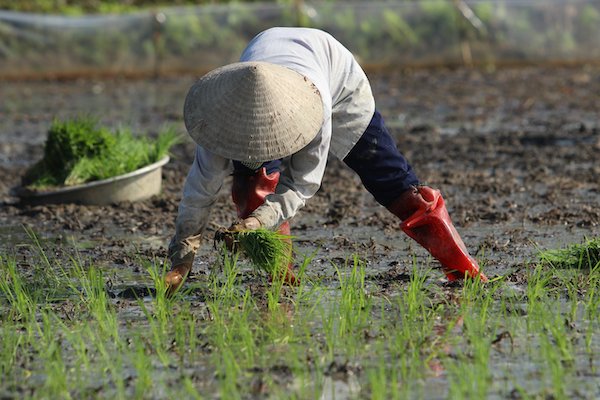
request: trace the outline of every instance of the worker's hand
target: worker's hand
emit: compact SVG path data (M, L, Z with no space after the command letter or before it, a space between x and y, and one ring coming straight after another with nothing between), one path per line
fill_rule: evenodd
M237 252L237 246L236 237L235 233L238 232L257 229L261 227L261 223L257 218L253 217L248 218L244 219L237 222L232 225L227 229L220 228L215 234L215 248L217 248L217 242L224 242L227 249L232 252Z
M249 217L247 218L242 220L232 225L229 229L229 230L233 232L237 232L247 230L253 230L257 229L261 227L261 223L260 222L257 218L253 217Z

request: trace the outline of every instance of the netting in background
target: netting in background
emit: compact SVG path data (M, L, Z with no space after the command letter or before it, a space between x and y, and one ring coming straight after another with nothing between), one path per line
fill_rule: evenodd
M430 0L415 2L365 2L303 2L290 5L271 3L238 3L192 7L165 8L122 15L102 15L69 17L0 11L0 78L70 77L92 75L166 75L184 72L201 73L223 64L235 61L249 40L260 31L273 26L307 26L323 29L331 33L354 52L366 68L428 65L485 64L559 62L600 62L600 0L498 0L494 1Z

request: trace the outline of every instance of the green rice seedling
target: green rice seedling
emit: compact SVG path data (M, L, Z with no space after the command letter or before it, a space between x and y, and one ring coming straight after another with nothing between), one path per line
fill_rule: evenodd
M255 365L257 350L257 346L253 332L253 327L249 320L250 307L248 305L251 300L250 292L246 291L242 304L235 307L226 304L224 305L217 302L210 302L209 308L212 319L212 323L208 333L211 343L215 349L212 356L214 365L218 366L217 370L220 393L223 398L241 398L243 393L238 386L239 381L243 378L243 370Z
M564 297L567 306L567 310L565 313L565 319L568 321L575 321L579 319L580 311L584 310L585 305L582 301L583 295L588 289L589 275L578 270L557 270L556 276L557 275L559 283L559 289L561 285L563 288L562 292L567 293ZM559 290L559 294L563 295Z
M381 305L379 318L372 318L379 322L375 325L378 339L373 343L368 344L370 352L376 356L375 370L369 382L376 382L380 379L382 387L370 387L371 397L384 398L418 398L423 397L423 382L429 370L429 364L439 357L436 348L444 346L442 338L438 338L433 332L434 323L438 318L439 309L431 303L431 294L425 284L428 275L427 270L418 266L414 258L413 267L409 284L399 284L397 297L391 298L385 298Z
M367 322L371 307L371 302L365 290L365 274L364 265L357 256L352 256L352 266L348 266L348 259L345 263L345 269L349 269L349 273L344 273L338 266L332 263L338 277L339 290L323 289L331 292L332 300L326 297L330 296L323 296L323 301L319 306L319 318L322 324L328 360L333 361L337 353L351 355L360 352L360 335Z
M319 305L322 301L325 294L320 279L314 279L304 274L316 253L314 253L310 256L305 256L298 269L298 277L300 281L299 285L295 288L293 297L290 298L290 301L296 310L302 309L302 317L306 319L306 323L305 326L310 326L310 322L316 317L316 312Z
M568 320L575 321L578 317L578 313L582 305L585 310L585 302L581 302L582 296L592 299L597 291L598 279L600 268L600 262L594 262L598 255L598 247L600 240L589 240L583 245L574 245L562 250L553 251L559 253L569 253L562 263L558 262L551 263L544 261L547 257L540 262L550 264L546 267L553 271L554 278L558 281L556 285L558 293L565 291L569 307ZM569 257L573 263L578 258L579 262L571 268L561 268L560 266L569 261Z
M76 360L84 366L101 371L107 381L112 381L118 396L123 397L126 390L122 380L123 362L126 346L119 332L119 323L116 312L109 299L105 286L105 281L101 270L94 266L86 266L72 258L72 267L69 272L63 271L65 279L77 295L89 319L80 321L81 326L78 331L66 335L78 356Z
M55 315L54 316L54 323L60 327L60 331L64 334L66 339L74 351L74 364L79 366L76 371L78 377L78 381L82 381L81 375L91 370L92 366L90 359L90 347L89 338L93 336L90 332L90 325L85 322L80 322L72 326L67 326L64 320Z
M0 256L0 292L9 308L9 314L5 317L16 321L20 320L26 323L27 322L35 321L36 302L32 298L30 291L17 269L16 263L14 259Z
M116 394L110 397L119 398L125 398L125 383L123 379L125 366L124 363L124 357L128 356L124 342L120 337L110 339L105 335L98 331L93 331L91 325L88 334L88 339L90 343L90 347L96 351L97 355L96 362L103 375L106 382L112 382Z
M397 301L397 310L392 311L398 314L393 323L397 325L392 329L393 334L391 338L393 354L404 355L416 351L411 357L418 357L420 349L426 341L433 328L433 322L435 311L431 306L427 291L425 287L425 282L427 278L427 273L418 268L414 259L413 267L408 286L404 288L401 295Z
M122 379L124 366L123 358L126 353L126 345L119 333L119 323L116 312L109 298L104 277L100 269L92 265L86 266L80 261L71 256L71 268L67 270L61 267L58 261L56 263L62 272L62 279L76 296L86 312L83 317L87 316L89 319L81 320L79 333L66 334L79 357L76 359L83 364L101 371L107 381L111 381L114 385L117 397L124 398L125 385ZM93 358L94 362L88 361L89 356ZM65 330L70 329L62 325Z
M320 313L318 317L321 323L321 334L324 340L324 346L327 351L325 359L329 361L334 360L338 348L344 348L340 343L340 336L338 332L338 323L337 325L338 316L336 313L332 313L331 306L322 306L318 309Z
M180 134L176 132L175 128L171 126L165 126L159 133L152 143L149 146L148 157L151 162L157 161L161 159L169 154L171 148L175 145L181 142L182 139Z
M479 278L475 279L463 279L463 286L461 292L461 307L464 308L469 305L476 304L481 306L483 302L487 306L489 306L490 296L497 290L498 286L495 281L490 284L491 285L485 284Z
M32 350L45 356L47 346L40 346L40 337L43 337L45 331L38 319L40 312L45 313L45 296L40 289L29 285L29 281L18 271L16 262L14 258L1 255L0 260L0 300L2 328L3 332L1 337L3 342L1 346L6 353L0 357L2 369L8 372L13 369L18 359L22 359L27 363L29 359L27 353Z
M153 282L155 289L155 295L152 299L151 308L147 307L143 299L137 299L138 305L145 316L149 326L149 332L152 338L153 347L161 362L166 366L171 362L169 355L169 348L172 338L172 319L176 317L173 309L176 299L172 296L167 295L167 288L164 280L164 276L166 272L166 267L164 263L160 266L158 262L148 262L140 259Z
M226 377L225 381L219 381L222 392L232 396L236 391L236 382L244 367L248 365L254 365L257 355L257 341L254 333L255 325L250 318L256 308L251 292L247 289L241 296L238 292L239 267L237 265L237 256L230 256L224 248L223 267L224 279L216 274L211 274L211 298L206 302L211 321L206 333L211 344L216 350L213 354L214 364L220 366L218 372L221 377Z
M369 369L368 374L370 393L370 398L374 400L384 400L390 398L387 388L388 382L388 373L389 369L385 361L381 361L379 365L374 368Z
M38 303L63 300L71 294L69 288L65 288L60 275L56 272L62 269L60 263L54 262L48 257L46 249L48 245L38 237L38 236L31 228L25 227L24 229L32 244L30 246L35 256L31 261L32 272L27 278L27 290L35 297L34 302Z
M281 330L288 332L288 319L287 315L291 306L298 307L300 302L305 300L313 302L314 286L307 290L307 283L311 280L305 275L305 271L312 259L311 257L304 257L303 262L298 266L296 277L299 282L294 291L294 297L283 299L286 303L286 307L282 309L281 305L282 301L282 294L285 294L284 288L285 278L285 274L277 274L272 276L272 280L266 291L267 298L268 318L268 323L269 332L274 334L276 337L280 337Z
M5 377L13 376L18 355L22 350L24 340L23 335L19 332L17 324L7 321L2 321L2 326L0 329L0 337L2 338L0 341L0 374Z
M449 370L450 398L486 398L491 377L489 366L492 339L499 323L497 319L489 321L490 312L489 308L493 301L490 293L482 294L482 298L477 303L467 302L461 304L461 313L464 322L463 326L462 339L467 342L460 345L466 345L466 350L455 359L449 359L446 364ZM473 300L472 294L467 294L469 300Z
M198 391L194 386L193 382L191 381L189 377L185 377L183 381L183 391L185 395L184 397L187 398L195 400L202 400L203 398Z
M43 393L47 394L49 398L70 398L65 361L62 354L62 343L58 339L58 329L54 322L54 318L48 310L41 313L42 321L39 327L40 336L39 341L35 346L42 358L46 377L43 389Z
M566 381L569 377L570 373L570 368L568 363L563 360L564 342L565 338L561 332L545 330L540 330L539 334L541 362L544 366L542 372L552 391L552 397L557 398L569 398L566 394ZM557 339L563 343L558 346L554 343ZM553 321L548 324L544 324L544 328L549 328ZM564 321L559 322L564 323Z
M284 269L290 261L291 253L291 236L282 234L278 232L262 228L259 229L236 232L234 236L241 249L255 267L268 273L275 277L281 276Z
M147 353L146 346L143 339L138 335L134 340L134 350L132 355L132 362L136 372L136 376L134 393L134 397L138 399L143 399L145 394L151 392L154 385L154 381L152 375L151 361Z
M33 229L26 226L24 226L25 232L33 244L38 253L40 260L43 264L42 267L51 267L51 263L44 250L44 246L36 233Z
M151 260L138 259L139 263L144 267L150 278L155 289L155 293L149 305L143 298L137 298L137 303L140 310L144 315L148 324L148 332L151 338L152 348L164 366L171 364L170 349L174 336L178 338L177 342L180 355L184 354L183 346L187 340L184 337L183 326L181 320L190 313L175 312L174 307L178 302L180 294L168 295L164 278L166 271L166 264ZM137 361L141 356L139 347L133 356Z
M170 359L168 349L170 342L170 332L168 320L164 319L160 314L160 312L151 312L142 299L137 300L140 309L143 313L149 325L149 332L152 338L153 348L161 362L166 366L170 364Z
M239 299L238 287L239 281L239 274L240 270L238 264L238 252L230 253L224 244L221 249L222 257L219 259L223 262L220 266L223 273L224 282L217 274L211 274L211 278L210 282L212 299L213 301L222 305L234 305Z
M575 286L580 284L571 281L580 279L577 275L558 270L552 265L548 266L537 264L529 275L527 292L527 315L526 319L527 333L533 338L537 346L528 346L526 350L530 352L530 357L539 365L541 378L545 380L551 397L558 398L568 398L567 390L568 380L572 378L575 351L573 344L578 334L569 332L567 327L569 323L569 314L572 318L576 317L571 303L580 301L578 297L572 293L567 297L568 303L564 301L563 286ZM553 287L557 279L559 281L558 290Z
M580 244L573 244L561 249L555 249L540 251L538 257L541 263L545 265L550 265L556 268L566 268L591 269L600 264L600 237L595 238L586 239Z
M23 185L35 189L42 189L55 186L74 185L96 180L104 179L127 173L157 161L168 154L169 149L180 140L179 135L171 128L167 128L160 132L156 140L151 140L146 137L136 137L128 129L121 129L113 133L106 128L98 125L97 119L89 117L83 117L63 121L55 120L50 127L44 149L44 157L27 171L23 179Z
M336 307L339 314L339 334L343 336L347 333L354 332L362 328L366 322L370 313L370 305L371 307L370 297L366 294L365 279L365 272L364 263L355 254L352 259L353 261L349 274L344 275L336 265L335 267L340 285L340 295Z
M283 284L274 280L266 289L267 305L267 309L263 312L264 316L261 321L264 325L261 335L263 339L276 344L281 344L289 342L290 338L293 334L293 331L290 327L290 315L292 311L292 304L286 299L281 299L283 288Z
M587 327L585 336L586 352L589 354L593 354L592 341L598 327L600 307L600 265L597 265L591 270L587 280L587 287L584 299L584 314L587 319Z
M296 289L295 294L295 298L291 301L295 303L301 302L303 300L312 301L313 297L313 290L319 285L309 285L312 283L312 279L306 275L306 271L313 259L316 253L316 249L311 255L304 255L302 258L302 262L299 263L297 270L297 276L299 283Z
M202 348L203 344L202 340L205 334L206 328L200 328L201 324L205 322L189 309L191 308L186 308L184 313L178 313L178 317L175 322L175 342L180 359L180 364L190 363L191 364L202 358L203 354Z
M59 266L62 272L66 286L70 287L72 292L78 297L80 304L84 306L89 315L96 324L101 333L116 340L119 336L117 315L110 301L109 296L106 290L106 283L101 269L93 265L88 266L84 266L82 262L71 257L71 267L68 271Z
M367 371L370 393L370 398L374 400L383 400L391 398L388 391L388 385L389 381L388 377L389 369L385 362L381 362L377 367L371 368Z
M573 361L574 354L572 341L567 329L568 321L565 321L564 315L555 311L560 309L560 305L553 306L551 302L547 306L548 311L546 317L543 322L544 331L549 341L553 346L553 351L557 351L561 363L569 363Z
M219 353L217 364L219 366L217 371L218 375L217 376L221 398L232 399L242 399L242 394L238 386L238 382L242 373L242 371L238 363L238 355L233 352L231 348L225 348L219 349L220 355Z
M177 299L167 294L168 290L164 277L166 273L166 263L158 263L157 261L151 262L144 260L140 260L140 262L145 268L153 283L155 290L155 295L153 299L155 316L163 326L168 323L168 318L171 314L173 305L177 302Z
M284 287L285 279L284 281L285 275L279 273L272 276L271 283L268 287L266 291L267 301L267 305L268 313L269 317L273 317L273 321L279 320L279 316L282 314L280 305Z
M533 268L529 268L528 271L527 287L525 291L527 299L527 311L530 316L535 316L536 312L543 310L543 305L548 299L548 288L552 279L553 275L552 271L539 265L534 265ZM534 319L528 317L526 320L529 328Z
M229 318L234 328L229 334L232 341L239 343L240 348L236 353L244 356L241 361L250 365L254 365L259 357L259 343L261 330L258 329L257 323L253 322L252 317L257 308L250 291L248 289L243 296L242 301L237 310L230 309Z
M406 384L400 384L398 377L400 376L399 367L401 363L399 359L389 358L386 343L381 340L373 344L373 354L378 355L366 372L368 380L368 386L369 398L374 399L397 399L401 398L405 399L418 397L411 392L412 386L408 381ZM413 370L416 374L417 365L412 365Z
M416 259L413 258L412 270L408 287L405 290L401 298L400 310L404 318L408 321L415 321L427 314L427 292L425 288L425 282L427 278L426 272L421 270L417 265Z
M415 387L420 383L422 378L441 355L439 353L439 346L444 346L444 338L437 338L432 336L433 323L428 319L431 318L426 316L424 320L407 322L405 318L402 318L402 325L395 331L387 333L389 336L390 348L394 355L394 365L397 371L401 384L402 392L406 394L406 397L411 397L415 392L423 388ZM405 349L400 346L403 340L407 340ZM407 338L408 332L412 328L415 332Z

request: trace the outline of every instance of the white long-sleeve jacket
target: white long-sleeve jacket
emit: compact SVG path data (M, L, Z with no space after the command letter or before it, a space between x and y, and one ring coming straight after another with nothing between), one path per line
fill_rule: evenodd
M320 91L323 107L324 120L319 133L307 146L283 160L282 173L275 193L267 196L264 204L252 213L266 228L276 228L283 222L291 218L320 187L329 152L340 159L344 158L359 139L373 116L375 105L367 77L349 50L328 33L316 29L304 28L272 28L257 35L249 44L242 54L240 61L264 61L284 66L296 71L310 79ZM200 237L209 217L211 208L226 176L232 172L232 161L207 151L202 146L197 146L196 156L186 180L176 222L176 232L170 243L169 252L173 264L192 260L200 243Z

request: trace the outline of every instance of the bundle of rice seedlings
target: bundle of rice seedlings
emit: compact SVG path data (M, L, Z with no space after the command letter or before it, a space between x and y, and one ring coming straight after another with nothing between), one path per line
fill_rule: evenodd
M561 249L556 249L541 251L538 257L542 263L551 265L557 268L576 268L589 269L597 267L600 263L600 237L586 240L580 244L573 244Z
M254 266L265 271L273 276L279 273L290 262L291 256L291 236L282 234L268 229L260 228L259 229L236 232L234 234L235 241L240 250L246 255Z

